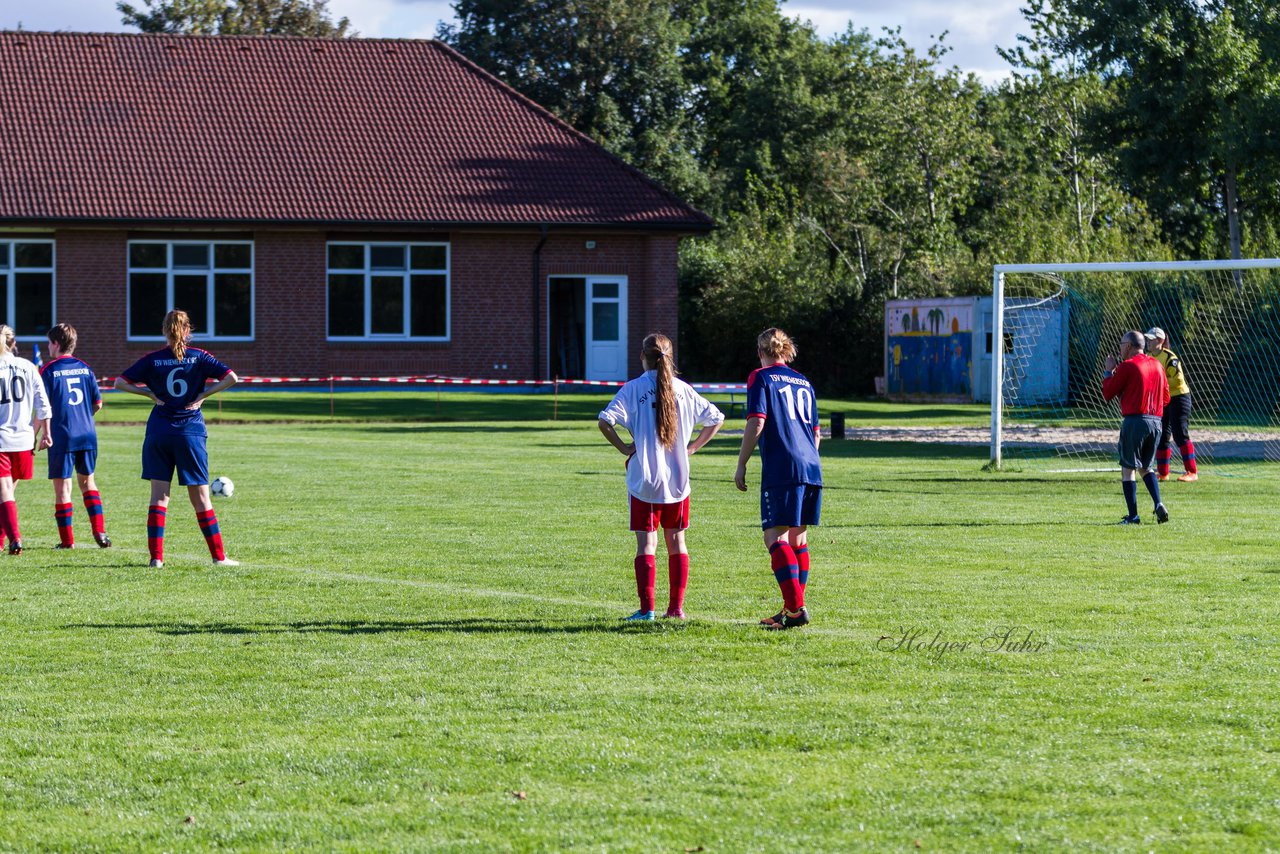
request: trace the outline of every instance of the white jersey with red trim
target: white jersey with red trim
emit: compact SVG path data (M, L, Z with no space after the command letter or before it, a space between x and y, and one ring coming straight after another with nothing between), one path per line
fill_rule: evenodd
M690 494L688 443L694 428L723 423L725 415L682 380L673 379L677 416L677 432L675 446L669 450L658 442L656 416L656 371L651 370L625 384L606 408L599 413L599 419L615 426L624 426L631 434L637 451L627 462L627 485L629 493L639 500L657 504L666 504L682 501Z
M48 419L52 413L48 397L38 370L31 361L11 354L0 355L0 451L11 452L34 450L33 418Z

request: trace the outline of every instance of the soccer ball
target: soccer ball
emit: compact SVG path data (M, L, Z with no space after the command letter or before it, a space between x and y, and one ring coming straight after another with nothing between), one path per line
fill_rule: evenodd
M233 495L235 487L231 479L227 477L218 477L212 481L210 489L213 494L229 497Z

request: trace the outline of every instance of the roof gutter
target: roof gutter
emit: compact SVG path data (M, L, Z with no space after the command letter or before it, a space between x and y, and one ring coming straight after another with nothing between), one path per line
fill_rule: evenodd
M478 221L291 219L132 217L76 217L22 216L1 214L0 227L30 230L40 228L78 227L140 228L195 229L298 228L336 230L343 229L387 229L447 231L476 229L510 231L553 226L563 230L592 232L707 234L715 230L718 225L713 221L700 222L694 221L646 223L594 222L561 222L549 223Z
M542 325L541 296L541 252L548 238L549 226L545 223L540 226L540 239L533 251L532 268L532 299L534 319L533 328L533 360L532 365L534 378L540 378L541 335Z

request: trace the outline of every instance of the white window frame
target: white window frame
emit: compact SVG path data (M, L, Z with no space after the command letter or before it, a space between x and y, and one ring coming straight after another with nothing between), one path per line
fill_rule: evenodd
M6 303L3 307L7 323L15 329L17 342L46 342L46 336L39 334L34 335L24 334L16 326L16 293L13 275L18 272L49 273L51 278L50 295L51 319L51 327L57 324L57 309L56 240L49 238L33 238L11 237L0 235L0 244L8 244L8 266L0 270L0 277L4 277L6 288ZM16 268L15 263L15 246L20 243L29 244L48 244L51 248L51 262L49 267L28 267Z
M452 260L451 242L445 241L363 241L337 240L327 242L325 249L326 272L325 277L326 310L325 321L326 340L332 342L362 342L381 341L404 342L451 342L452 294L451 266ZM364 279L364 334L356 336L334 336L329 334L330 291L329 280L330 275L362 275ZM428 275L443 275L445 279L445 334L441 336L414 336L410 334L412 309L411 298L411 278L413 274ZM403 333L372 333L372 276L403 276ZM404 247L407 265L402 271L390 270L375 270L370 266L373 249L381 247ZM335 246L356 246L364 248L365 259L363 268L330 268L329 263L330 248ZM441 268L420 269L412 267L412 250L416 247L445 248L445 266Z
M131 327L132 277L134 273L166 274L165 302L165 313L174 308L174 275L199 275L203 272L207 279L206 296L206 318L214 330L196 329L191 336L193 341L211 341L250 342L256 339L256 248L253 240L204 238L198 239L141 239L127 240L126 253L126 310L127 340L140 342L165 341L159 330L152 334L135 334ZM220 273L248 274L250 285L250 331L248 335L218 335L216 329L215 304L215 276ZM201 245L209 247L209 265L205 268L174 267L173 262L173 249L174 245ZM217 244L249 246L250 256L248 267L216 267L214 263L214 248ZM131 259L133 245L152 245L165 246L166 262L164 267L133 267Z

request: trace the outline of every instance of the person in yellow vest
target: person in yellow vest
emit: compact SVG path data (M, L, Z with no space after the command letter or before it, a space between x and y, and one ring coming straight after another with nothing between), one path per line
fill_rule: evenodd
M1145 333L1150 355L1160 361L1164 368L1169 387L1170 401L1164 410L1161 437L1156 456L1158 479L1162 481L1168 480L1172 453L1171 438L1178 443L1185 471L1177 480L1183 482L1195 482L1198 478L1194 444L1189 437L1189 420L1192 409L1191 391L1186 379L1183 364L1177 355L1167 347L1167 336L1164 330L1158 327L1153 327Z

